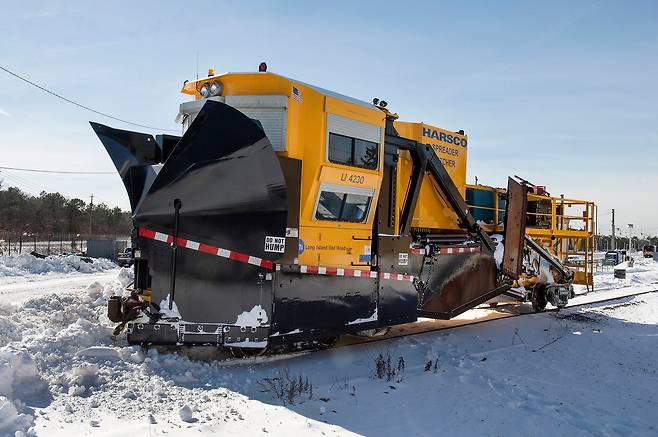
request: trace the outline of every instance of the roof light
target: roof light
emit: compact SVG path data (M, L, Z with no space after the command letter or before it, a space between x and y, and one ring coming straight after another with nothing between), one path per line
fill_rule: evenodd
M211 96L217 96L221 94L223 90L223 87L220 81L213 81L210 85L209 91Z
M208 83L204 83L199 89L199 94L204 98L205 98L209 97L210 93L210 87Z

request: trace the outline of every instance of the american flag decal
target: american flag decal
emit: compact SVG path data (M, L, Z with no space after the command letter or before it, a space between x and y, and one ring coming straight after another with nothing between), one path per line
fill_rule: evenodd
M297 87L293 86L292 89L292 95L295 99L296 101L301 103L302 101L301 93Z

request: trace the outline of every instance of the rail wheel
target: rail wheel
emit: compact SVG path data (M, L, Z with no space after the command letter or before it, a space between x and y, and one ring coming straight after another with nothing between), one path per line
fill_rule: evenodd
M378 328L375 328L356 332L355 335L357 335L363 337L378 337L387 335L391 329L391 327L382 327Z
M226 347L229 353L235 358L245 358L262 356L266 354L269 349L268 347L260 348L252 348L230 347Z
M339 337L340 336L333 336L320 340L319 339L316 343L318 348L321 349L328 349L333 347L338 343Z
M544 311L548 302L547 295L546 286L543 284L536 284L532 291L532 306L535 312L540 312Z

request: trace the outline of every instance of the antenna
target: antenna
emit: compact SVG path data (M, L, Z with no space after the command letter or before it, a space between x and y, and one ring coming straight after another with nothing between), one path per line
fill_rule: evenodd
M196 54L196 78L198 81L199 77L199 73L198 75L199 67L199 52L197 49Z

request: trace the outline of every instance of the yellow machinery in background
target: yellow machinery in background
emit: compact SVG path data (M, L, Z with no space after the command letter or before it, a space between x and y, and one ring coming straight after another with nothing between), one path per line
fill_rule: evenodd
M588 291L594 287L593 274L596 264L594 258L596 226L596 207L595 202L551 196L541 187L532 186L528 196L526 234L561 260L563 264L575 270L573 283L587 286ZM472 214L484 230L491 234L504 234L504 220L507 189L480 185L466 185L466 199Z

